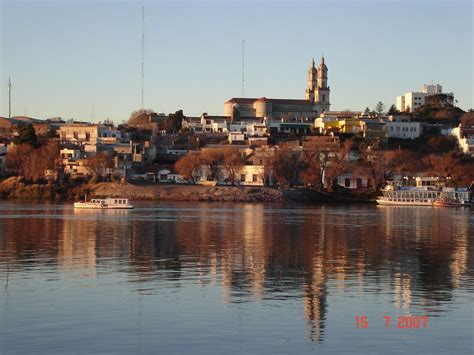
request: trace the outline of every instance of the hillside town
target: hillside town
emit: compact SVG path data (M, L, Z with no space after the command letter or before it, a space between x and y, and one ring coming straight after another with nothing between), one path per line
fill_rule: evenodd
M323 56L318 66L312 61L309 69L305 99L232 98L224 102L224 115L203 114L199 117L187 116L181 109L168 115L143 108L132 113L128 121L118 124L108 119L97 123L73 119L49 118L44 119L22 116L0 117L0 180L19 179L28 184L71 186L107 181L124 181L154 184L180 184L214 186L241 186L309 189L360 196L373 196L389 181L397 180L416 186L442 184L446 186L470 186L474 180L474 111L465 112L457 107L453 93L444 93L440 84L423 85L421 92L408 92L394 99L395 104L389 106L379 101L372 107L357 111L347 110L331 111L328 69ZM5 198L9 193L4 187L0 192Z

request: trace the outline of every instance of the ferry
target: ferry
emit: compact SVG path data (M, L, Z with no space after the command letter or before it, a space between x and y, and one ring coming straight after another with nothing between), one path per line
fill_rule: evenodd
M395 184L389 184L381 190L382 196L377 198L376 202L381 205L404 206L437 206L441 205L441 202L446 200L455 201L457 206L470 206L470 192L468 188L452 188L444 187L440 188L433 186L402 186Z
M124 198L114 198L108 197L104 199L92 199L89 201L82 201L74 203L74 208L87 209L132 209L135 207L130 204L128 199Z

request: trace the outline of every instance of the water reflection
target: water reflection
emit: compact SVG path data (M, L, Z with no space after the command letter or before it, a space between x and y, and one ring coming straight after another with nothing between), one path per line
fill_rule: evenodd
M300 300L309 340L324 342L330 308L329 298L339 295L361 296L368 294L388 295L392 307L408 312L415 308L418 313L444 312L446 303L452 301L454 288L473 289L473 214L468 210L458 210L402 207L297 207L287 208L254 204L220 205L203 203L194 205L178 204L142 205L132 211L73 210L70 206L21 206L14 204L2 204L0 208L0 272L6 276L4 294L7 296L9 275L27 271L42 273L53 271L80 282L97 279L98 275L125 275L129 284L144 297L163 288L180 290L190 284L220 289L222 304Z

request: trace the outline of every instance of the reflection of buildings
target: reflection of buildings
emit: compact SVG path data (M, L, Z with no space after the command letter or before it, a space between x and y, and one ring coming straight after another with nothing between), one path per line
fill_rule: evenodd
M70 275L94 277L101 266L110 273L124 273L139 291L144 285L159 288L164 281L169 288L195 284L222 288L222 301L226 303L278 300L282 304L294 298L301 302L299 315L306 324L310 339L324 342L325 330L331 317L330 296L336 294L393 294L393 306L409 310L421 304L427 312L450 301L453 288L464 286L463 280L474 267L473 241L469 233L472 227L469 211L410 207L309 207L276 208L257 204L174 204L170 203L132 212L132 219L127 211L83 211L64 218L0 218L0 274L10 268L10 274L35 264L56 262L61 271ZM3 260L12 260L8 265Z

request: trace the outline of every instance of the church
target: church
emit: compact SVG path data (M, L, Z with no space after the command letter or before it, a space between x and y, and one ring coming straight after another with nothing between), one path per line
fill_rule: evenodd
M313 118L318 117L322 112L329 111L330 107L330 89L328 85L328 70L323 56L319 65L316 69L314 58L308 72L308 78L307 87L305 93L305 99L273 99L264 97L258 98L232 98L224 103L224 116L229 116L233 119L244 118L264 118L271 119Z

